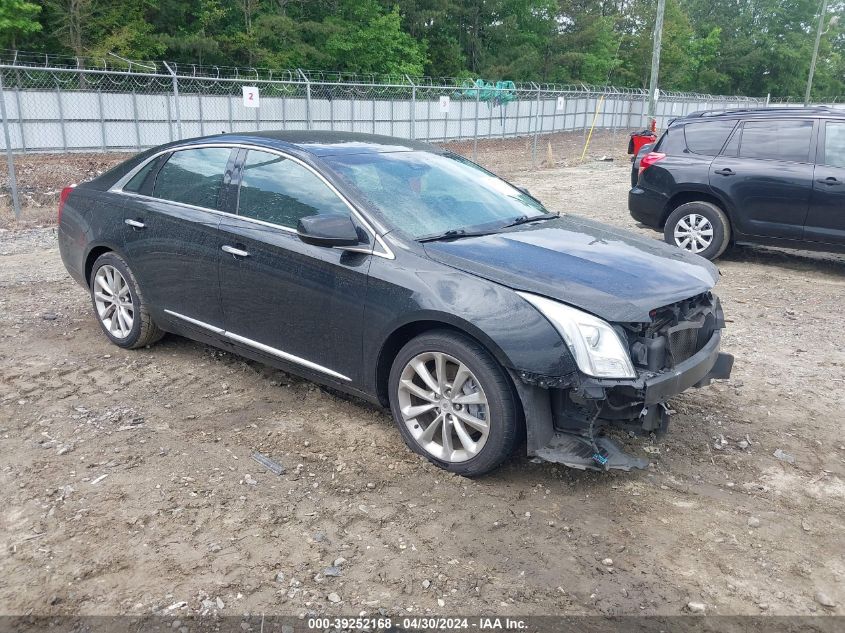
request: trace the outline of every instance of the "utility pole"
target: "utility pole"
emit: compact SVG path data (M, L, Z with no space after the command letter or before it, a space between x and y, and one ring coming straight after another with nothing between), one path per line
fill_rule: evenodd
M805 107L809 105L812 87L813 78L819 50L821 36L822 36L827 7L827 0L822 0L821 8L814 47L811 62L807 84L804 101L804 105Z
M662 34L665 8L665 0L658 0L657 12L653 37L653 48L650 80L649 87L649 95L647 116L649 121L654 117L656 109L656 94L658 83Z

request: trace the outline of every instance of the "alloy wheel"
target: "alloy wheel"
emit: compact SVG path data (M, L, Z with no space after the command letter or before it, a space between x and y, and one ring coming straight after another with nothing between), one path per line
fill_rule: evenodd
M694 253L699 253L705 250L712 244L714 235L712 226L710 222L705 216L693 213L682 217L677 223L674 229L674 239L677 246Z
M450 355L439 352L424 352L411 359L402 371L398 386L398 401L403 421L417 443L428 453L440 460L453 463L466 461L474 457L482 450L489 436L490 420L488 400L478 380L465 364Z
M98 315L105 329L115 338L122 339L128 337L132 329L134 321L134 308L130 288L126 280L116 267L109 265L103 265L96 271L94 283L94 301Z

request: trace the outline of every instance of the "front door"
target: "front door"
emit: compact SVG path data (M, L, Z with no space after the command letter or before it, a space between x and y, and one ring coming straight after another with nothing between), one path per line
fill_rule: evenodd
M820 134L811 203L805 226L804 240L835 244L845 244L845 121L824 121Z
M767 119L746 121L733 135L720 155L710 165L709 184L723 199L732 202L731 218L739 236L745 235L789 239L801 239L813 188L813 162L810 155L814 126L813 119Z
M240 177L235 203L228 210L237 210L237 216L225 216L220 225L220 288L227 337L243 345L323 376L355 385L360 383L363 306L371 254L306 244L298 238L295 229L299 217L321 213L350 213L350 208L324 180L298 160L272 153L249 149L238 162L236 177ZM369 251L373 242L370 235Z
M124 209L125 251L145 298L157 309L169 312L167 318L177 316L183 321L196 320L219 328L222 322L218 278L219 248L218 225L221 217L217 210L227 167L232 153L231 148L212 147L180 150L153 163L148 173L144 169L124 186L126 204Z

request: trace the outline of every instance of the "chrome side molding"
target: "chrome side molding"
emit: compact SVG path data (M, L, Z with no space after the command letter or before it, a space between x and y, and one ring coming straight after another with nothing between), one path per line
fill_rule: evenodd
M208 330L219 335L290 362L347 382L352 379L335 371L313 362L275 348L201 321L165 308L164 312L167 314Z

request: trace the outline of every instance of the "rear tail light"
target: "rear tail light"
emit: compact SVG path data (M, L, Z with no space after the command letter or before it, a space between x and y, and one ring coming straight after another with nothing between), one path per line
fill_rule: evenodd
M76 185L75 184L70 186L63 188L60 194L59 202L58 207L58 221L60 224L63 209L66 201L68 197Z
M666 157L666 153L656 152L650 152L641 159L638 174L642 174L647 168L662 160Z

